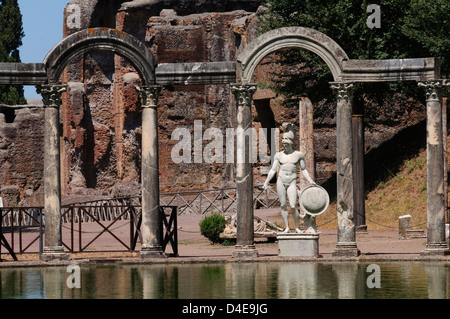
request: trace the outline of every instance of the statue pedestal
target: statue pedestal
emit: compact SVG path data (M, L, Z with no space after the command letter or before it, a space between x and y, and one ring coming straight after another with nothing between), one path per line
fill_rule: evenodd
M277 237L279 249L279 256L290 256L313 257L319 257L319 234L297 233L278 233Z

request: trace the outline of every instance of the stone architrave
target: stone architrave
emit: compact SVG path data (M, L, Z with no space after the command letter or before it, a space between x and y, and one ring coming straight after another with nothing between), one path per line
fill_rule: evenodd
M141 160L142 206L142 222L141 226L142 242L140 257L145 258L164 257L164 253L162 247L162 233L163 229L162 220L160 215L159 196L159 167L158 144L158 125L157 104L158 98L161 88L160 86L143 86L137 88L141 96L142 114L142 155Z
M335 90L337 98L336 130L337 138L337 151L336 157L337 163L336 167L337 171L337 214L338 220L337 241L337 245L332 255L338 257L355 257L361 255L356 243L356 232L354 220L353 175L353 160L352 115L352 92L354 88L354 83L333 82L330 87Z
M37 87L37 92L42 95L44 107L45 124L44 133L44 200L45 222L45 243L42 254L41 259L47 261L55 259L69 259L69 255L65 253L62 245L61 222L61 194L60 149L60 113L61 97L62 93L66 91L66 86L62 85L43 85Z
M257 88L256 84L231 84L231 90L235 97L237 110L236 117L236 190L237 220L236 245L232 255L233 257L242 258L250 258L259 256L254 244L254 230L253 193L253 181L252 164L249 158L249 153L252 146L251 141L247 144L245 131L252 128L252 112L251 108L253 95Z
M418 85L425 88L426 94L427 134L427 244L426 249L421 252L422 255L445 255L450 253L447 245L445 241L445 224L444 189L443 185L444 181L444 161L443 154L444 154L442 126L442 107L441 102L442 96L443 80L430 81L418 82Z

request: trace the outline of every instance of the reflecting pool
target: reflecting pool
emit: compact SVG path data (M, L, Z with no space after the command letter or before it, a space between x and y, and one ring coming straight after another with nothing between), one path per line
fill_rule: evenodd
M403 298L410 299L445 299L449 297L450 264L440 262L403 262L365 263L343 262L328 263L324 262L254 262L250 263L206 264L167 264L163 265L133 264L84 264L70 268L66 266L15 268L5 268L0 270L0 298L59 299L63 298L68 299L194 299L286 299L297 298L308 299L313 298L330 299L348 298L367 299Z

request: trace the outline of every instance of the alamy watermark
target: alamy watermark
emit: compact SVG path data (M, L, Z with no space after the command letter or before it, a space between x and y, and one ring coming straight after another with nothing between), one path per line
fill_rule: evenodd
M371 29L376 28L381 28L381 10L379 5L375 4L370 4L367 8L367 13L371 13L368 17L366 21L367 26Z
M366 282L367 287L371 289L374 288L381 288L381 270L379 265L375 264L371 264L367 267L366 272L368 273L372 273L367 277Z
M271 156L279 151L279 128L258 128L248 128L244 130L237 128L226 128L225 130L213 127L203 130L202 120L194 120L193 132L187 128L176 128L171 135L172 140L178 141L173 147L171 151L171 158L173 162L178 164L183 163L245 163L246 160L243 154L246 154L245 150L248 150L248 162L253 163L271 163ZM269 148L268 144L270 144L270 154Z
M67 277L66 282L66 284L68 288L72 289L73 288L81 288L81 271L80 266L75 264L72 264L67 267L66 272L71 274Z
M81 10L79 5L75 4L68 4L66 8L67 17L66 20L66 24L69 29L79 29L81 26Z

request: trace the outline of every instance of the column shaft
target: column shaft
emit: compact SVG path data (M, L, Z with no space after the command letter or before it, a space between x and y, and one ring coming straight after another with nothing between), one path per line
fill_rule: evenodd
M361 252L357 249L356 240L356 236L354 220L353 160L352 110L352 97L353 83L332 83L331 87L336 90L337 96L336 129L337 139L336 153L337 197L337 212L338 218L337 245L333 255L338 257L343 256L347 257L358 256Z
M442 100L442 110L443 114L442 118L443 138L443 147L444 169L444 201L445 219L446 223L449 223L448 212L448 162L447 158L448 154L447 146L448 140L447 141L448 128L447 130L448 125L447 106L447 97L443 97Z
M304 154L305 158L306 169L309 173L312 180L316 182L316 166L315 162L314 139L314 108L309 98L303 97L299 103L299 150ZM305 229L312 227L316 230L316 218L310 215L305 212L301 212L301 215L304 215L303 220ZM302 190L310 184L301 173L299 182L300 190Z
M357 232L366 232L367 230L365 215L365 196L364 163L364 116L359 114L354 114L352 118L353 142L353 158L354 198L354 218Z
M427 248L421 253L425 255L440 255L449 253L448 248L445 242L445 234L444 179L444 159L442 115L441 95L442 91L442 81L428 81L424 82L419 82L419 86L423 86L426 90L427 138Z
M66 91L66 87L59 85L47 85L38 87L38 92L43 96L45 122L44 133L44 194L45 228L45 244L41 258L42 260L63 259L68 259L69 255L65 253L62 245L61 222L61 194L60 149L60 117L59 110L61 103L61 94Z
M140 256L144 258L157 257L163 257L164 253L162 249L162 221L160 212L159 197L159 163L158 140L158 126L157 103L160 87L156 86L154 87L142 87L138 89L141 94L142 110L142 147L141 164L142 210L142 222L141 226L142 244Z
M254 225L253 202L253 181L252 164L249 158L250 150L252 146L251 141L246 141L246 131L252 128L252 114L251 107L253 94L256 90L256 85L252 84L246 85L232 85L231 89L235 96L237 109L236 138L236 194L237 216L237 237L235 249L233 252L233 257L257 257L257 252L254 243Z
M301 100L299 103L299 150L304 154L305 158L306 169L310 174L310 176L315 182L316 178L315 152L314 147L314 118L313 120L314 109L312 104L309 98L301 98ZM302 189L310 185L309 184L303 174L300 177L300 189Z

